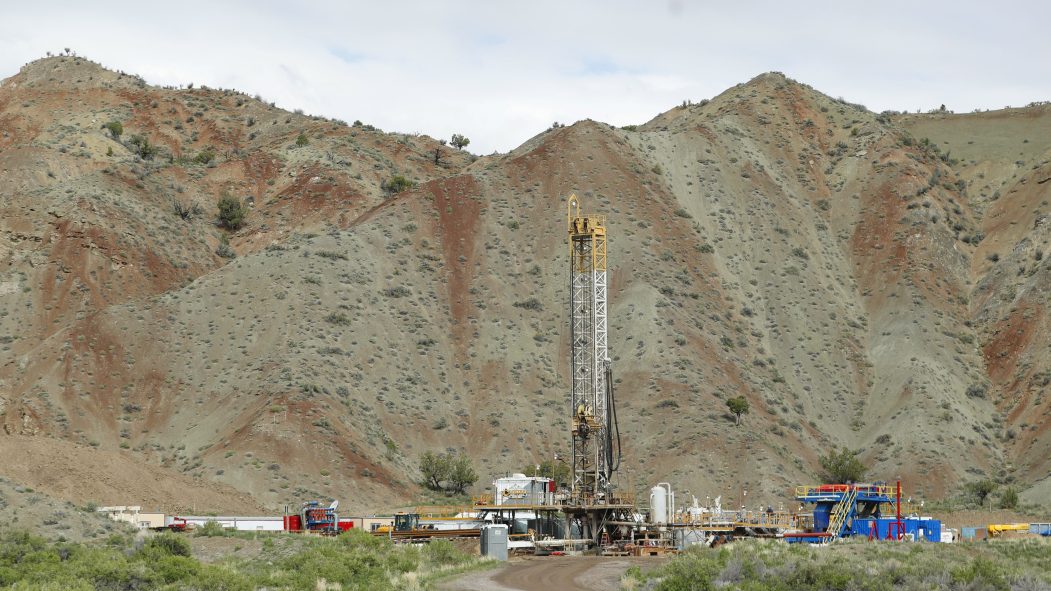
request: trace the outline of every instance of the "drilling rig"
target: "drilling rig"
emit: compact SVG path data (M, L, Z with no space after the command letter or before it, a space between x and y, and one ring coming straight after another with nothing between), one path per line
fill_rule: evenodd
M619 466L621 458L620 439L613 388L612 369L608 348L607 236L605 216L582 214L578 198L572 194L569 199L567 216L570 253L570 306L572 451L572 503L579 506L607 505L613 502L613 476Z

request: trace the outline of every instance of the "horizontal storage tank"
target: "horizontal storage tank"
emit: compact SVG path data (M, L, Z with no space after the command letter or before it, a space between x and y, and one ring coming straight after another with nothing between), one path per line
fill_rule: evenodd
M213 522L225 529L231 529L239 531L285 531L285 520L278 516L177 516L182 519L191 527L202 527L208 523Z

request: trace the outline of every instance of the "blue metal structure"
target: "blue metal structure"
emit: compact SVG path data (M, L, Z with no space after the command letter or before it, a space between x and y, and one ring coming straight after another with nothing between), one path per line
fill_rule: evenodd
M898 529L896 516L889 518L860 518L853 520L849 534L853 536L864 536L874 540L898 540ZM906 517L901 520L902 527L901 532L915 541L926 541L941 542L941 522L932 518Z
M336 502L327 507L322 506L319 502L315 501L305 502L301 511L303 530L324 533L338 533L338 517L336 513Z
M889 522L879 534L879 539L899 539L905 532L904 519L900 523L897 518L883 519L883 509L885 505L894 505L896 493L895 488L881 482L870 484L829 484L816 486L798 487L795 495L798 502L815 504L813 515L813 531L800 534L785 534L785 539L790 542L828 543L840 537L863 534L868 536L874 523Z

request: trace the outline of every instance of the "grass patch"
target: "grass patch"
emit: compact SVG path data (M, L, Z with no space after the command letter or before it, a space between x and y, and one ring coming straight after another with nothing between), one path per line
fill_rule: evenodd
M6 532L0 535L0 587L23 589L59 589L81 591L100 589L228 590L275 589L299 590L332 589L427 589L440 579L493 564L464 553L447 540L438 540L424 547L398 546L387 540L359 531L351 531L332 538L317 538L273 534L266 537L261 554L251 558L230 557L214 564L205 564L193 557L186 537L169 533L150 536L144 543L130 536L116 535L101 543L51 542L24 532Z
M661 567L643 574L638 568L629 569L624 580L625 588L642 588L666 591L720 589L754 589L794 591L833 589L888 591L895 589L1042 589L1051 583L1051 571L1045 566L1051 562L1051 540L1025 539L973 544L905 543L871 543L867 541L842 541L830 547L814 547L803 544L789 545L779 541L745 540L715 549L694 548Z

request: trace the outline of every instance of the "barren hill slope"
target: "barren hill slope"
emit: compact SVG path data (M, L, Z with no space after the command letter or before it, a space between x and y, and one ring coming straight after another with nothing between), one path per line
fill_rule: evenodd
M818 456L836 445L862 449L874 477L904 476L911 489L930 498L953 490L960 481L985 475L1030 485L1046 477L1048 436L1029 413L1044 412L1047 368L1046 280L1046 226L1035 222L1051 185L1026 179L1026 218L1017 224L995 222L995 212L1020 216L1003 197L990 208L972 198L977 175L907 134L913 123L877 115L770 73L701 104L678 107L635 129L618 129L591 120L546 131L510 153L475 160L424 137L407 137L290 114L230 91L157 89L73 57L37 61L0 86L2 247L0 254L0 333L7 358L0 367L0 418L7 432L82 442L247 492L271 508L301 497L332 496L358 508L386 508L417 495L416 458L425 449L463 449L476 458L483 480L567 450L564 197L577 191L588 209L610 215L611 335L629 487L669 479L698 496L734 493L744 486L763 500L812 479ZM250 198L249 225L229 238L241 256L231 261L215 256L214 204L223 193ZM114 119L162 150L147 161L99 128ZM988 261L989 244L1017 244L1019 224L1036 224L1025 250ZM738 429L726 415L724 399L744 394L753 409ZM415 188L390 198L380 185L397 173L415 180ZM177 216L171 201L201 205L201 215Z

